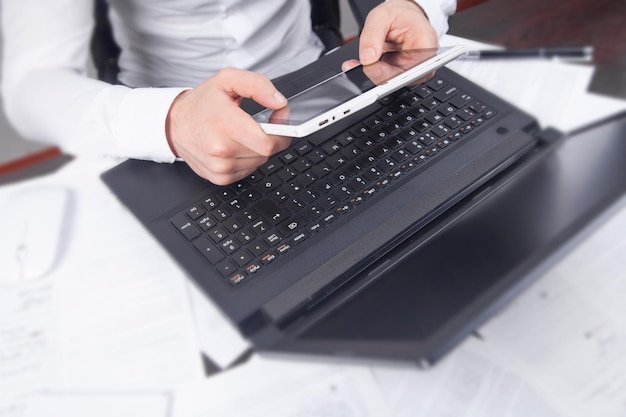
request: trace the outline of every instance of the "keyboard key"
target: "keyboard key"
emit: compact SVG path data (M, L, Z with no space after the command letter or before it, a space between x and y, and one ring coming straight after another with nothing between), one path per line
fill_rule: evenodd
M245 272L249 275L251 275L257 272L262 268L262 264L254 262L248 265L244 268Z
M464 93L456 95L453 99L451 99L449 103L456 107L458 109L462 108L463 107L474 98L468 94Z
M310 168L313 164L309 159L305 158L300 158L295 162L293 163L293 167L300 172L304 172Z
M265 265L269 264L275 260L277 258L275 254L273 253L267 253L260 257L262 263Z
M266 193L278 187L283 181L277 176L270 176L272 177L267 177L257 184L257 186L261 192Z
M435 98L439 101L443 103L447 101L453 97L458 93L458 89L456 87L452 86L444 89L435 94Z
M253 256L258 257L266 253L268 249L268 245L267 245L263 242L259 240L256 241L246 246L246 248Z
M210 214L219 221L222 221L230 217L231 213L229 209L224 206L222 206L213 210L212 210Z
M284 164L288 164L292 162L296 159L298 155L296 151L292 150L288 150L283 153L280 157L280 159Z
M254 232L258 235L259 235L263 234L271 229L270 224L262 220L258 220L252 224L252 228Z
M232 238L229 238L219 243L221 249L228 255L232 254L242 246L237 242L237 241Z
M231 218L226 221L223 224L227 231L231 233L235 233L240 230L245 226L245 224L237 218Z
M218 223L210 216L203 216L197 223L203 231L207 231L216 225Z
M247 277L245 274L238 272L228 278L228 282L233 286L238 284L244 281Z
M222 276L226 277L232 274L236 274L237 268L229 259L226 259L221 262L220 262L216 265L216 269Z
M310 142L306 141L298 141L293 149L301 156L305 155L314 149L314 148Z
M443 80L439 78L433 78L427 82L427 86L431 89L437 91L444 87L448 85L448 83Z
M327 155L323 150L318 149L311 152L307 155L307 158L315 165L319 164L321 162L325 159L326 159Z
M343 132L343 133L337 136L336 138L337 142L341 144L342 146L346 146L353 142L356 138L357 137L350 132Z
M310 236L309 232L305 231L301 231L291 239L295 245L297 245L303 242L306 238Z
M279 170L283 165L280 161L274 160L270 160L272 161L269 161L265 164L260 166L258 169L261 173L265 175L269 175Z
M209 211L217 207L218 207L221 202L217 196L211 196L204 199L202 204Z
M254 205L255 211L268 222L273 225L276 225L284 221L289 217L289 213L284 209L280 207L268 200L261 200Z
M284 243L282 244L276 248L276 252L281 255L285 253L291 249L291 245L287 244L288 243Z
M203 256L210 263L214 265L221 261L225 256L216 246L206 239L199 239L194 242L194 245Z
M218 226L209 231L208 236L216 243L220 242L228 236L228 234L224 228L220 226Z
M197 219L201 216L205 214L205 212L203 208L199 205L195 205L193 206L187 210L187 214L192 220L196 220Z
M338 143L333 141L329 141L331 142L326 143L323 147L324 152L328 155L332 155L337 152L341 150L342 146Z
M232 257L232 258L239 267L243 267L247 265L248 263L252 261L252 257L250 253L249 253L244 249L237 251Z
M285 237L289 237L290 236L302 227L303 227L305 223L303 219L298 217L295 217L288 220L290 221L285 222L278 226L277 230Z
M271 248L275 246L282 241L282 239L278 234L274 233L270 233L264 237L264 242L268 244Z
M184 213L181 213L172 218L171 222L181 233L187 240L192 240L196 238L201 235L200 229L193 224Z
M238 231L235 235L237 239L242 245L246 245L254 240L255 236L255 235L251 230L246 228L246 229Z

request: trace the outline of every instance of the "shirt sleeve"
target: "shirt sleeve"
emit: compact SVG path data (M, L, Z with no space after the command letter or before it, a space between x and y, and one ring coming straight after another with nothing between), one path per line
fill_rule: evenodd
M448 31L448 18L455 13L457 5L457 0L414 0L424 11L430 22L440 38Z
M172 101L184 88L132 88L109 84L88 77L89 43L93 28L93 2L81 0L20 0L2 2L1 22L3 46L1 92L7 118L23 136L29 139L55 144L71 154L101 154L166 162L173 162L175 157L169 147L165 133L165 120Z

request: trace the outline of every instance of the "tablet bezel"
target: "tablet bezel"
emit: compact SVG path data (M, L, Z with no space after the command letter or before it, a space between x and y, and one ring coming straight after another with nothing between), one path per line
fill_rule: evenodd
M265 109L251 116L258 121L262 129L268 134L285 136L297 138L307 136L361 110L381 98L409 84L427 76L437 69L460 56L465 52L465 47L458 45L433 49L435 55L374 87L357 95L320 112L306 121L274 122L259 121L268 119L268 113L273 113L275 110ZM362 71L364 67L358 64L357 67L336 74L313 86L298 92L289 97L288 102L305 94L310 94L316 89L328 88L328 84L340 77L348 76L351 71ZM402 53L410 53L413 51L394 51Z

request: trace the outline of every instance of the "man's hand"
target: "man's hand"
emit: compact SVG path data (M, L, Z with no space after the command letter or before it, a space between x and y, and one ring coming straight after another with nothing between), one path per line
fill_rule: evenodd
M360 36L359 59L361 64L366 65L377 62L385 50L436 48L439 46L436 32L423 11L413 0L387 0L371 10L366 19Z
M251 173L260 165L266 162L271 155L287 148L292 140L286 137L267 135L253 118L240 108L241 97L251 98L260 104L271 109L280 109L287 105L287 101L266 76L251 72L227 67L196 87L181 94L173 103L168 114L166 130L170 147L177 156L183 158L186 162L197 174L218 185L226 185L245 177Z

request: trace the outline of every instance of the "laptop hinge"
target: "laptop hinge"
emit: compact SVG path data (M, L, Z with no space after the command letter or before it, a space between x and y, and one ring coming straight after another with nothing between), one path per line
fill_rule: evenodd
M255 312L248 316L240 322L238 324L240 331L244 337L248 337L256 333L262 329L270 323L270 322L266 315L260 310L256 310Z
M564 137L563 133L553 128L548 127L540 132L536 135L539 141L547 145L551 145L557 142Z

